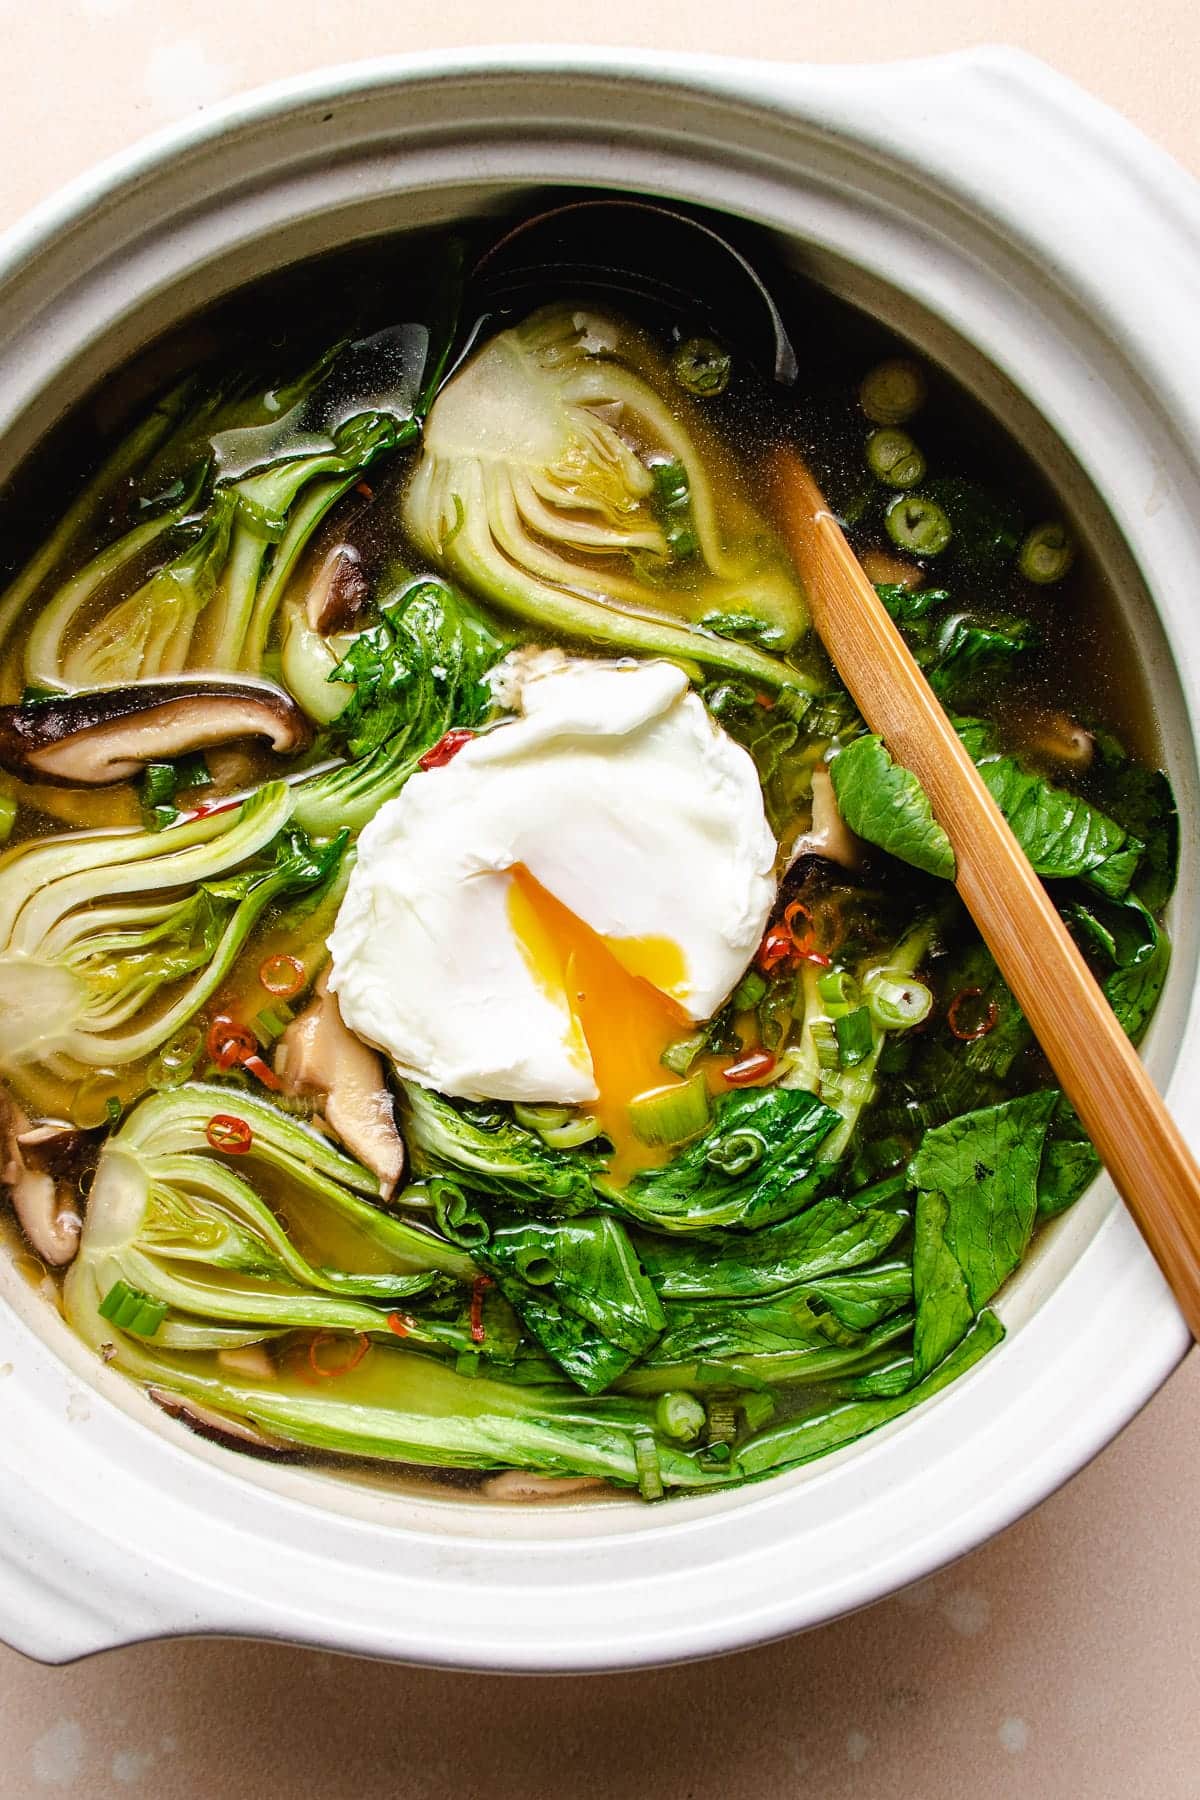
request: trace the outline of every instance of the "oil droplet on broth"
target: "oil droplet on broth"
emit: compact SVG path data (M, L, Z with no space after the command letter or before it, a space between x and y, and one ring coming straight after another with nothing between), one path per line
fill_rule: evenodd
M671 995L684 987L687 969L679 946L667 938L606 939L584 923L538 882L523 865L512 867L508 914L528 965L545 992L569 1011L577 1046L590 1054L600 1098L587 1106L615 1147L608 1174L620 1184L641 1168L660 1165L669 1159L669 1149L644 1145L632 1132L628 1111L631 1100L649 1092L682 1084L661 1065L662 1051L695 1027Z

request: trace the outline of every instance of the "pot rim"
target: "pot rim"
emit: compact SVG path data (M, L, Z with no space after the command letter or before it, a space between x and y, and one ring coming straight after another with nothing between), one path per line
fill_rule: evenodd
M318 1511L319 1477L257 1477L131 1399L8 1282L11 1310L0 1313L0 1451L0 1631L21 1649L54 1661L143 1637L206 1631L275 1636L447 1666L560 1671L657 1663L738 1648L846 1613L960 1555L1038 1502L1097 1452L1147 1400L1185 1352L1188 1334L1147 1253L1103 1180L1092 1208L1102 1223L1071 1274L1041 1278L1054 1291L973 1374L908 1419L805 1471L715 1499L674 1503L664 1517L634 1505L507 1520L486 1536L469 1533L462 1508L424 1501L404 1509L369 1496ZM191 154L306 110L447 83L610 83L631 96L666 89L682 102L716 101L781 129L801 127L893 165L1016 242L1040 275L1077 298L1092 329L1127 338L1131 382L1155 398L1153 448L1175 457L1173 480L1200 485L1187 437L1200 441L1186 363L1165 380L1130 293L1109 295L1074 244L1029 227L1034 150L1071 152L1075 180L1112 193L1118 176L1163 276L1155 305L1178 314L1200 293L1200 201L1189 179L1134 129L1028 56L990 48L894 65L819 68L657 54L649 72L643 52L538 46L382 59L316 71L226 102L198 121L164 129L81 177L0 238L0 291L21 281L75 232ZM1020 177L960 154L950 175L936 160L980 119L1028 134ZM1172 1086L1194 1145L1200 1120L1182 1106L1183 1076L1200 1065L1195 997L1176 1003L1179 1050ZM1178 595L1158 595L1185 694L1191 764L1200 704L1180 657L1189 630ZM918 145L877 102L900 83L923 130ZM1017 1475L969 1414L974 1406L1026 1453ZM1152 567L1148 535L1128 497L1114 512ZM1046 414L1071 443L1069 410L1050 403ZM944 1486L938 1513L925 1510L933 1468ZM860 1528L872 1551L857 1564L846 1552ZM1163 1070L1172 1059L1161 1028L1153 1045ZM1066 1393L1046 1394L1048 1356ZM353 1618L338 1599L353 1584ZM743 1536L730 1552L734 1516Z

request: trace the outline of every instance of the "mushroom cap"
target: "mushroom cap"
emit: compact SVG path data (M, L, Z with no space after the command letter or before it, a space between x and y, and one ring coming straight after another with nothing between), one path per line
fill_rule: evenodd
M248 738L262 739L279 755L306 749L313 731L305 715L285 691L266 681L189 676L168 680L154 680L63 695L0 708L0 767L20 776L68 786L99 786L132 779L149 762L168 762L195 751Z

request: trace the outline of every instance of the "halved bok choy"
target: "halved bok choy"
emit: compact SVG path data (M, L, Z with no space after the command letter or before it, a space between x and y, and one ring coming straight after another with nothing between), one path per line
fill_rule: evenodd
M346 848L346 834L317 845L291 823L293 790L273 782L231 809L194 817L163 831L95 831L27 841L0 859L0 1060L10 1072L38 1062L65 1076L90 1067L119 1068L153 1054L217 992L265 911L286 897L315 891L336 874Z
M582 1475L637 1487L652 1499L669 1487L699 1487L730 1478L728 1469L682 1447L678 1422L651 1400L582 1398L546 1368L506 1381L501 1364L470 1375L421 1352L423 1304L477 1274L469 1256L444 1240L371 1204L378 1183L313 1130L260 1098L227 1087L199 1084L144 1101L105 1143L91 1190L82 1240L63 1293L67 1320L88 1344L193 1423L274 1449L311 1449L382 1460L484 1470L519 1468L549 1475ZM307 1245L336 1245L337 1270L315 1261ZM278 1199L270 1206L256 1184L265 1182ZM694 1440L700 1427L691 1419L685 1436Z

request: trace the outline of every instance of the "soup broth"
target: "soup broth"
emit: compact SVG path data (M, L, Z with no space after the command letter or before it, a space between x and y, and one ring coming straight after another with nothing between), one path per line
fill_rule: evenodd
M769 462L783 445L800 451L1133 1038L1143 1031L1164 982L1176 829L1140 665L1101 570L1018 444L942 374L856 312L796 280L784 296L802 375L785 403L697 319L644 318L557 290L471 331L460 310L464 234L403 235L282 273L152 346L60 424L0 497L0 819L0 1051L11 1244L87 1344L202 1432L372 1480L429 1479L494 1498L639 1492L647 1499L758 1478L852 1442L951 1381L1003 1335L990 1303L1042 1230L1094 1177L1097 1159L953 888L953 857L916 785L869 733L812 633L771 513Z

